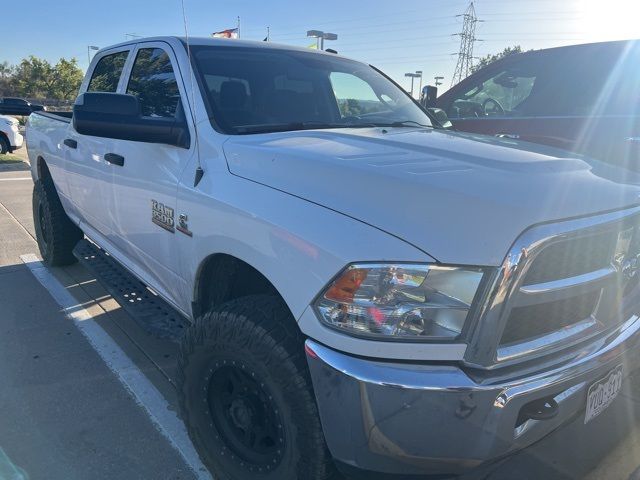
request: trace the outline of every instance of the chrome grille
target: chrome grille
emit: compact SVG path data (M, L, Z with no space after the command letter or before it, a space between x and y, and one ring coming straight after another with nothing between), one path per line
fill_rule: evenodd
M519 361L561 350L613 329L627 319L621 305L625 304L625 297L637 294L640 263L640 207L627 210L554 224L546 224L530 229L518 239L502 265L495 287L472 339L469 351L471 363L487 367Z

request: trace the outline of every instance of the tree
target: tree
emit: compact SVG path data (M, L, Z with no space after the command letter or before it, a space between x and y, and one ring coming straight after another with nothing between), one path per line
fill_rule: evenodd
M495 54L489 54L479 59L479 60L476 64L472 66L472 74L484 67L502 58L515 54L522 53L522 49L519 44L511 47L506 47L502 52Z
M16 67L12 82L15 94L19 96L28 97L48 98L53 86L55 79L55 73L54 69L48 61L39 58L32 55L32 56L22 60L20 64Z
M12 89L11 85L11 81L13 74L13 68L7 61L0 63L0 96L10 94Z
M83 71L78 67L76 58L69 60L61 58L55 66L54 68L56 79L53 85L53 90L50 95L50 98L54 98L62 100L73 100L76 96L81 83L83 79Z
M69 60L62 58L54 65L44 59L39 58L32 55L22 60L18 66L12 67L5 62L0 64L0 94L5 95L12 95L30 98L43 98L65 100L72 100L76 95L83 78L83 71L78 67L76 58Z

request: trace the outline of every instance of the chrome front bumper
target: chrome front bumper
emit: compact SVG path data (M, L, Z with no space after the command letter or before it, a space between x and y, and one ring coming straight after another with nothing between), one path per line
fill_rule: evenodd
M334 458L343 465L371 472L412 475L435 475L464 473L487 462L503 457L534 443L577 415L584 415L587 392L592 383L604 377L618 365L623 364L625 377L638 367L640 351L640 318L634 317L621 326L616 337L602 343L596 351L592 348L561 367L524 377L511 373L508 379L495 377L475 380L456 365L393 363L353 357L325 347L311 340L306 341L306 351L326 441ZM556 416L545 420L528 420L518 425L521 410L530 402L552 397L557 403Z

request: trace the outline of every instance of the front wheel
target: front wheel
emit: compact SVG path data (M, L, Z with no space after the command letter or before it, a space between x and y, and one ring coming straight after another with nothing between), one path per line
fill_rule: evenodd
M181 408L189 433L206 465L217 478L228 480L267 480L326 479L334 476L334 467L326 446L312 389L301 336L290 313L281 300L270 296L257 295L238 299L216 308L197 320L184 336L179 359L179 388Z

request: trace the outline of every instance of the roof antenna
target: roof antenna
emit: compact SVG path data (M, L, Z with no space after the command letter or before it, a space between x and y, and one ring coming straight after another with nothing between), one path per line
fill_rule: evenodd
M185 0L181 0L182 12L184 27L187 51L188 56L191 100L190 111L194 127L196 151L196 169L194 183L194 188L198 185L204 175L204 171L201 164L199 145L198 130L193 110L195 107L195 99L194 86L195 80L193 72L190 46L185 5Z

